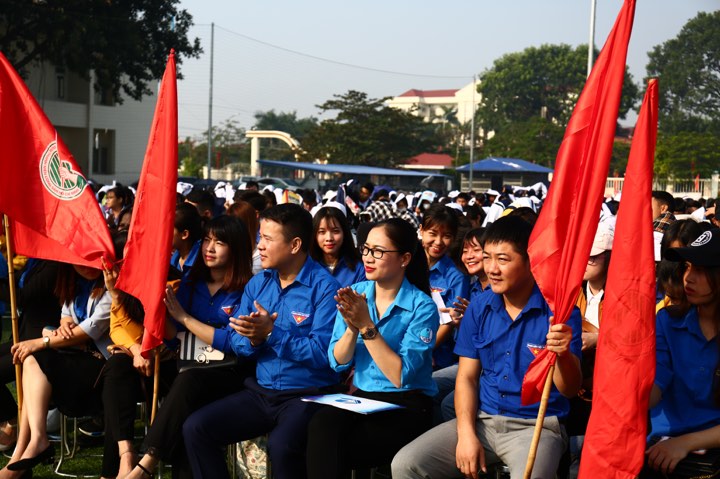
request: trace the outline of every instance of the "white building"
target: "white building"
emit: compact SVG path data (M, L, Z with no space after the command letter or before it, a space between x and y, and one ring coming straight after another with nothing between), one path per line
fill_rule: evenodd
M470 123L473 112L473 100L476 106L480 103L481 95L476 91L480 80L470 83L459 89L433 90L424 90L412 89L387 101L388 106L394 107L406 111L412 111L429 122L439 123L443 122L447 112L455 110L457 119L460 124Z
M26 83L87 177L102 183L107 183L116 180L128 184L139 179L156 101L156 94L144 97L140 102L124 97L123 104L116 104L111 92L95 92L91 82L82 79L76 74L45 62L33 68L26 79Z

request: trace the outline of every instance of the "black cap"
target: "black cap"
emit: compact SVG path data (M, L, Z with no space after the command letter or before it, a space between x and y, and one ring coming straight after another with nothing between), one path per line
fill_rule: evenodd
M666 259L672 261L687 261L694 265L714 267L720 266L720 229L715 228L703 233L687 247L675 248L668 249L666 252Z

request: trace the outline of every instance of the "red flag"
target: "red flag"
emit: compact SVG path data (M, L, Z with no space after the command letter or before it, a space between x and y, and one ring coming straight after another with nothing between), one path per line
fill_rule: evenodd
M0 52L0 142L3 146L0 180L0 210L11 219L14 229L14 243L17 254L101 268L101 257L114 259L113 247L108 228L91 188L87 188L87 181L51 123L35 100L23 81L4 56Z
M653 79L649 83L637 123L630 153L616 226L612 256L607 277L601 329L597 351L594 375L594 389L600 393L593 396L592 410L583 447L579 477L597 477L597 471L603 471L603 478L624 479L635 478L642 468L646 444L647 414L650 394L655 374L655 272L652 215L650 203L658 116L658 92L657 81Z
M533 274L542 293L554 314L554 324L567 322L575 304L593 241L608 173L625 71L627 49L632 29L636 0L626 0L578 100L557 156L554 177L545 202L531 236L528 250ZM556 357L544 350L532 361L524 378L521 395L522 405L532 404L540 400L546 376Z
M178 155L177 98L176 71L174 51L171 51L162 80L138 188L125 251L123 265L118 278L117 287L139 299L143 304L145 312L145 331L142 344L143 355L162 343L165 321L164 293L170 261L176 197Z

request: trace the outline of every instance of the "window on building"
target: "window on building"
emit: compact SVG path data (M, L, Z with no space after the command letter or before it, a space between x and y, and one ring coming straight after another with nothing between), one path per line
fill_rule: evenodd
M115 131L113 130L98 129L94 131L93 159L92 164L92 174L114 174Z

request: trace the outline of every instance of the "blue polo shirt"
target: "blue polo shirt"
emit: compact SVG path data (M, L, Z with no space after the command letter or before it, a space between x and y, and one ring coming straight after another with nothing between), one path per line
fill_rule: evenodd
M459 270L449 256L445 255L436 262L430 270L429 275L431 290L439 292L446 306L451 308L457 297L468 298L470 290L470 279ZM454 341L451 337L442 344L435 350L433 355L435 362L436 368L442 368L452 365L455 361L453 355Z
M400 356L402 363L401 388L396 388L377 367L362 338L358 336L353 359L347 364L338 364L333 353L335 345L346 330L347 326L341 314L337 314L328 352L328 357L332 368L339 372L355 366L354 385L362 390L370 392L393 392L419 390L429 396L434 396L437 392L437 387L432 378L432 352L439 323L437 307L430 297L415 287L405 278L394 301L380 319L375 304L375 281L367 281L354 285L353 289L360 294L365 293L371 319L382 337L391 349Z
M183 278L186 278L200 251L202 240L199 240L194 243L183 265L181 266L179 261L180 259L180 254L176 249L172 254L170 264L177 269L183 273Z
M282 289L277 270L267 269L254 276L247 284L239 306L233 311L232 316L248 315L255 311L254 300L271 313L278 312L272 332L265 342L257 347L252 346L249 339L240 335L229 327L222 331L216 331L212 346L220 349L231 348L239 356L251 357L257 360L257 383L266 389L284 390L326 386L338 383L338 376L328 365L327 351L337 310L334 296L340 287L336 280L318 263L308 257L293 283Z
M491 287L489 283L485 288L483 288L481 282L476 280L474 277L475 280L471 283L470 287L469 298L467 298L471 301L477 296L487 291L491 291Z
M490 292L482 294L471 302L461 323L455 353L461 356L480 360L482 367L479 386L479 409L488 414L530 419L536 418L539 404L521 406L521 389L523 378L537 351L544 349L552 313L536 284L527 303L514 322L506 311L502 295ZM570 352L581 358L581 315L575 306L567 323L573 330ZM565 417L569 410L569 401L553 386L548 404L547 415Z
M333 277L337 280L341 287L346 287L366 280L364 265L360 259L352 269L347 263L344 258L340 258L334 269L331 273ZM330 272L329 268L325 268Z
M714 374L720 358L720 350L716 338L707 340L701 331L696 307L692 307L684 317L672 317L665 308L658 312L656 320L656 368L655 383L662 392L662 400L651 412L652 436L675 436L707 429L720 424L720 411L713 399Z
M179 302L190 315L202 322L218 328L215 333L215 338L226 336L230 333L226 327L229 323L231 312L241 303L242 291L235 291L229 292L223 289L219 290L212 296L205 281L192 283L184 279L181 283L176 296ZM186 329L183 325L176 323L178 330L182 331ZM231 352L231 348L225 348L223 352Z

